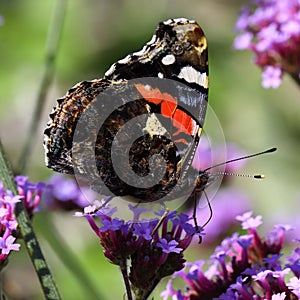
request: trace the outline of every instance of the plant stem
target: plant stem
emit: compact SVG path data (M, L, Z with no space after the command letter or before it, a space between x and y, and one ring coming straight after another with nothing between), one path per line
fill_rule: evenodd
M0 179L2 182L5 188L6 189L10 190L14 195L18 194L17 188L15 183L14 178L11 167L5 155L1 140L0 141Z
M299 74L293 74L291 75L294 81L296 82L299 87L300 85L300 79Z
M62 30L65 17L66 7L66 0L57 0L55 4L53 16L52 20L49 26L48 34L46 44L46 52L45 57L44 70L40 85L35 107L32 119L29 127L29 131L25 140L25 143L21 153L18 165L18 173L23 174L25 173L29 161L29 157L32 151L42 111L43 110L47 94L54 75L54 69L56 57Z
M157 286L160 281L161 280L156 280L153 284L153 285L150 289L146 291L145 296L144 294L142 300L147 300L151 294L154 290L156 286Z
M86 299L105 299L105 297L96 289L90 280L88 274L82 267L79 260L74 253L66 243L59 231L56 230L52 220L48 215L47 218L42 216L43 221L39 223L39 230L52 249L53 249L60 260L68 269L72 275L78 282L82 287L84 291ZM48 229L51 228L51 231Z
M127 269L127 264L125 260L123 263L123 265L120 265L120 268L122 275L125 286L127 296L127 300L133 300L132 296L130 283L129 281Z
M18 224L18 228L22 236L28 253L30 257L33 264L42 287L44 293L45 299L57 300L61 299L55 283L46 261L43 255L35 234L34 232L29 218L22 201L16 203L15 209L15 213ZM18 195L16 184L15 185L13 174L5 155L4 150L0 140L0 178L5 188L11 191L14 195Z

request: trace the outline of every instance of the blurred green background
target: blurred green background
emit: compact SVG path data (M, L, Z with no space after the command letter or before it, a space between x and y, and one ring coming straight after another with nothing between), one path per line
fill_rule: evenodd
M249 160L243 172L247 174L263 173L267 176L266 180L257 181L251 179L235 178L232 184L245 190L252 199L251 206L255 213L263 215L264 220L269 224L277 223L296 222L298 217L300 194L299 182L300 176L300 125L299 118L300 112L299 87L286 75L281 86L278 90L264 90L261 86L260 70L252 62L252 53L233 50L232 45L235 34L233 30L239 10L248 1L194 0L183 1L175 0L132 0L118 1L77 0L68 2L64 25L57 60L54 80L47 97L47 101L34 143L34 150L29 159L28 172L31 181L43 181L53 173L44 166L43 131L48 119L48 115L56 100L77 82L101 77L113 62L142 47L151 37L158 22L169 18L184 17L196 20L205 31L209 43L210 87L209 101L221 123L227 141L235 143L249 154L271 147L278 147L278 152ZM23 143L27 137L29 122L32 115L43 71L46 38L55 3L55 0L6 0L0 0L0 14L3 18L3 23L0 27L0 136L13 166L17 169ZM52 219L53 223L73 251L98 290L102 292L104 299L122 299L123 288L118 270L104 259L97 239L92 233L86 221L72 217L72 213L40 213L35 216L34 224L41 243L64 299L87 299L85 294L75 276L67 270L44 238L45 232L51 233L51 228L43 229L45 218ZM6 284L11 292L11 299L43 299L37 280L23 247L23 251L12 255L10 264L3 275ZM200 248L187 254L188 258L207 257L211 249Z

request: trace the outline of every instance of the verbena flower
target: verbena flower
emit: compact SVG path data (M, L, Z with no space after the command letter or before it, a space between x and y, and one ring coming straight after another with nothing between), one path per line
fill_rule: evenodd
M117 208L110 209L107 205L93 213L91 213L96 207L87 207L84 214L78 213L75 215L86 217L91 227L100 240L104 254L110 262L119 266L122 271L125 283L129 279L131 289L135 294L138 299L146 299L163 277L170 275L183 268L185 260L183 254L184 250L188 247L196 233L196 229L189 223L190 219L187 215L178 213L173 211L164 216L165 211L157 212L158 217L149 220L139 219L141 211L138 206L128 206L133 212L133 221L125 221L121 219L112 217ZM99 219L101 226L97 225L95 219Z
M15 181L17 185L18 193L22 198L21 198L25 208L30 218L32 218L34 211L37 210L41 200L43 194L47 188L46 184L42 182L35 183L28 181L28 177L26 176L15 176Z
M47 182L47 188L44 194L43 199L43 203L47 209L55 210L56 209L67 210L67 211L85 207L89 205L96 197L97 194L87 187L88 186L83 185L79 187L75 179L71 177L66 177L60 174L54 174Z
M11 250L12 251L18 251L21 245L15 242L16 238L15 236L18 225L17 221L15 217L14 211L16 203L22 201L29 216L32 217L34 212L37 208L40 202L42 193L46 187L45 184L40 182L36 184L28 181L28 177L24 176L16 176L15 181L17 185L18 195L13 195L11 191L5 189L1 181L0 182L0 247L1 251L0 258L0 264L3 266Z
M0 183L0 247L1 251L0 258L0 266L2 267L7 257L11 251L18 251L21 244L14 243L15 239L16 239L13 235L17 228L17 222L15 218L14 212L15 204L21 200L22 196L13 196L10 192L5 190L1 182Z
M239 50L248 49L254 52L254 62L262 68L262 86L265 88L277 88L281 83L283 73L288 73L296 80L299 85L300 81L300 5L299 0L255 0L256 7L252 9L248 7L244 7L241 11L237 22L235 28L240 33L236 38L234 42L234 47Z
M235 233L230 237L223 240L220 246L218 246L208 262L201 260L195 262L186 264L185 269L175 273L173 277L169 282L166 290L162 293L163 299L225 299L249 300L252 299L260 300L265 299L299 299L300 293L300 248L296 248L290 255L283 260L283 245L286 232L291 230L291 226L283 225L274 226L274 230L263 237L258 233L257 228L262 222L261 216L252 217L252 213L246 213L236 218L242 223L242 228L248 232L244 234ZM182 278L186 284L185 290L180 290L173 287L173 282L174 278Z

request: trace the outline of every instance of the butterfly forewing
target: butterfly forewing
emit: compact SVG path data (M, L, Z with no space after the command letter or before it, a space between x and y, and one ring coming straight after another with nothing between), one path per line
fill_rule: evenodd
M111 66L102 79L81 82L71 89L63 98L59 99L56 106L50 116L50 120L45 131L46 165L55 171L72 174L76 173L88 177L99 192L109 192L117 196L130 196L141 202L151 202L167 196L171 199L192 192L199 172L194 170L191 165L204 122L208 97L208 59L206 38L200 26L194 20L180 19L172 19L159 23L151 40L141 50L128 55Z

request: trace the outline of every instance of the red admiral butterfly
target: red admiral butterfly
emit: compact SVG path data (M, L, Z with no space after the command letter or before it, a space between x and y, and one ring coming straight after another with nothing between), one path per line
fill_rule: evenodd
M152 202L158 200L170 200L181 197L187 197L203 190L208 180L208 173L196 171L191 165L199 140L205 117L208 98L208 61L207 42L203 31L195 21L179 18L159 23L151 40L139 51L129 55L112 65L102 79L80 82L67 92L65 96L57 101L57 105L50 115L50 120L45 131L46 166L58 172L83 175L91 180L93 187L103 194L126 197L136 202Z

